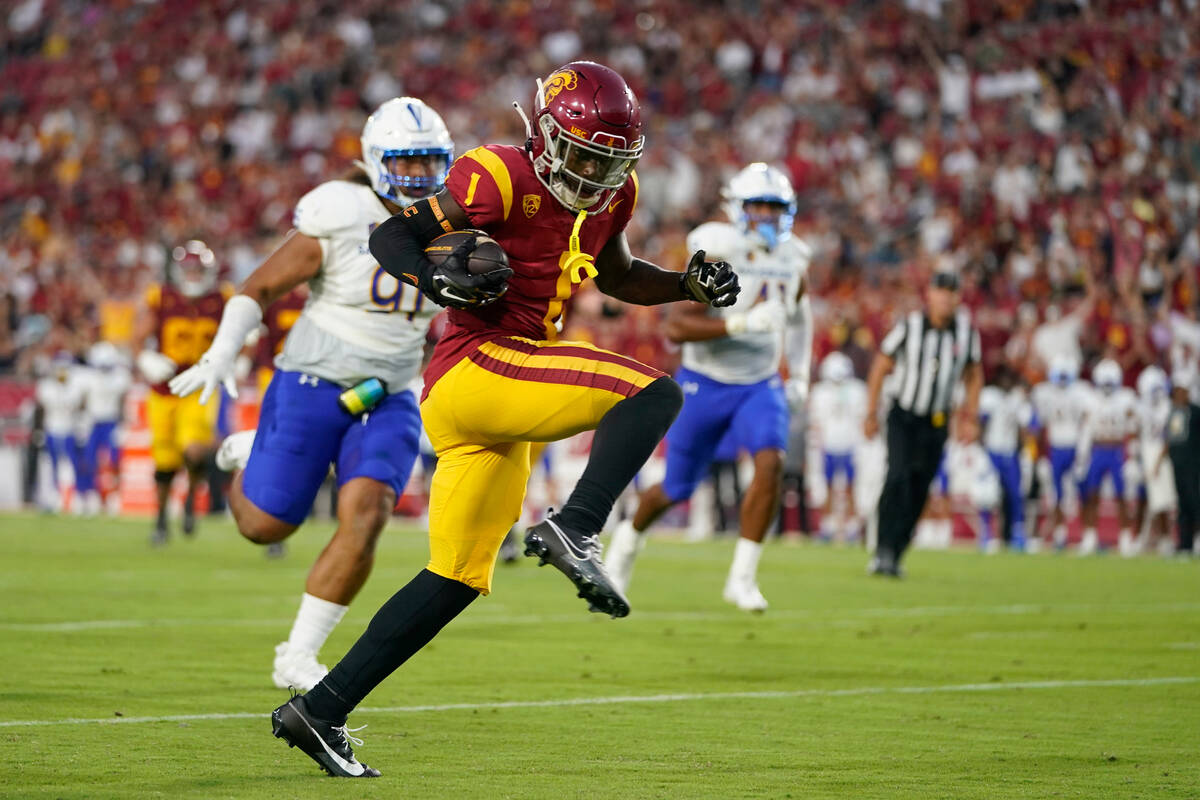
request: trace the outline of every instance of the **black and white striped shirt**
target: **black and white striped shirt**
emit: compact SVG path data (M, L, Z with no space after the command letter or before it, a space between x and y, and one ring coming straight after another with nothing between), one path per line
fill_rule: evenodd
M917 416L944 420L951 410L954 388L967 365L981 362L981 347L979 333L971 324L969 312L960 310L949 325L942 329L934 328L925 314L920 311L911 312L897 323L881 343L881 353L894 360L893 378L897 393L895 403L901 409Z

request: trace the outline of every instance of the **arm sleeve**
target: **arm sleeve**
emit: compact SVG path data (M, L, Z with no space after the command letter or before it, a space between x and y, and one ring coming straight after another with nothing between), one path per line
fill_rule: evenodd
M421 279L433 269L433 265L425 254L425 246L444 231L430 204L431 199L423 199L407 207L404 211L389 218L374 229L369 238L369 247L372 255L384 270L399 280L421 288L423 283Z
M906 338L908 325L907 318L902 318L889 332L884 338L880 346L881 353L889 358L895 358L900 348L904 343Z
M981 340L978 330L973 327L969 328L969 345L967 354L966 365L981 363L982 359Z

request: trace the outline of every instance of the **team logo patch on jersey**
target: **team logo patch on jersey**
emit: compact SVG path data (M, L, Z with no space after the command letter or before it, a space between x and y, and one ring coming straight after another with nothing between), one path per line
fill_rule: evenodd
M525 194L523 197L522 207L526 217L531 218L537 213L540 207L541 196L536 194Z
M543 85L544 96L543 100L546 105L565 89L574 89L577 85L578 77L575 71L568 69L564 69L552 74Z

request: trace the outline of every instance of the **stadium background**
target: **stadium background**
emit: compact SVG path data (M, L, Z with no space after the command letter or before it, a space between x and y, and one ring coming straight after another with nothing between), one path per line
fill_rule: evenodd
M198 235L214 248L229 281L243 279L287 232L293 203L311 186L340 172L356 155L365 112L396 93L418 95L443 113L460 153L483 141L519 142L524 133L510 102L528 103L535 77L572 58L594 58L621 70L635 89L649 124L640 206L630 233L634 251L664 265L683 266L685 232L718 213L720 185L747 160L767 160L788 169L800 197L796 231L816 249L810 277L816 324L816 359L841 348L863 376L876 343L895 316L917 305L928 272L945 266L959 271L981 335L988 378L1007 366L1032 383L1040 378L1050 353L1079 345L1087 366L1105 354L1119 359L1130 386L1143 366L1196 357L1184 343L1196 328L1200 258L1200 51L1195 4L1056 0L874 3L488 2L407 3L117 2L101 4L27 0L8 9L0 40L0 408L8 447L24 446L32 383L59 350L81 355L100 338L131 348L133 320L145 286L161 277L167 246ZM658 331L659 310L624 306L592 290L575 299L566 332L670 370L678 357ZM1086 300L1083 318L1068 315Z

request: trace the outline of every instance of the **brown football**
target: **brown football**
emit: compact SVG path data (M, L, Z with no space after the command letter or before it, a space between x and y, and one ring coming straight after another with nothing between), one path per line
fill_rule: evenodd
M484 232L476 230L462 230L443 234L434 239L426 248L425 252L434 265L438 265L456 248L465 241L475 240L476 245L468 260L467 269L472 274L480 274L509 266L507 255L501 246Z

